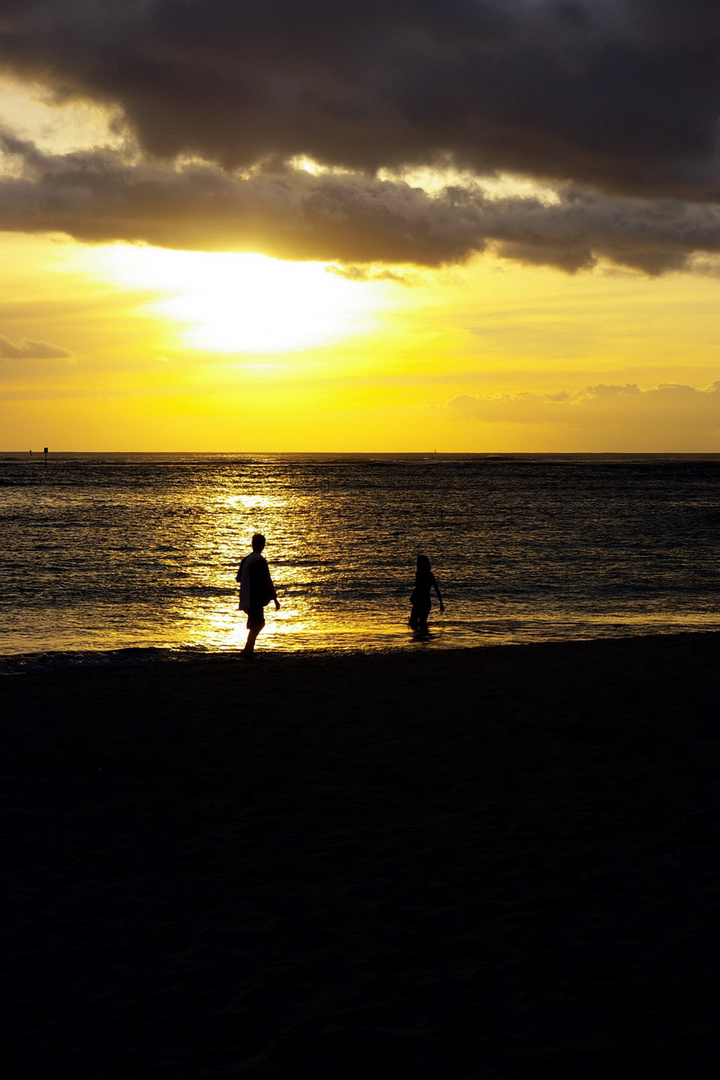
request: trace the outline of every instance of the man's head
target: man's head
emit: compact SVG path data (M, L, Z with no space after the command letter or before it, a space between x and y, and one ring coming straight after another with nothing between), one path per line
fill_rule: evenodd
M252 537L251 544L253 551L260 552L262 551L265 545L265 536L259 533L255 533Z

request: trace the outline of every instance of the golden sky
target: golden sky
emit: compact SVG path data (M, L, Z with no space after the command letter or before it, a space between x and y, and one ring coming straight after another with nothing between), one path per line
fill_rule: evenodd
M87 63L63 70L66 52L50 56L48 38L7 16L4 40L13 40L12 71L0 85L0 444L3 449L205 451L720 452L720 324L717 253L720 223L712 190L714 161L673 142L675 117L663 127L664 149L636 147L622 127L591 146L568 128L558 134L538 111L532 153L505 133L506 158L486 163L477 147L500 145L488 117L470 152L465 131L438 157L439 136L425 122L426 161L395 115L364 104L376 127L356 123L356 144L334 119L323 131L276 90L264 114L266 143L250 135L237 147L222 109L212 100L185 102L186 113L175 115L164 85L140 102L131 86L111 90ZM57 27L60 42L95 7L98 51L118 32L97 29L113 7L99 0L93 5L70 4ZM617 20L606 32L663 51L666 68L674 54L658 23L629 27ZM595 59L586 61L587 110L608 93ZM186 63L180 5L170 2L163 10L176 9L176 68ZM282 69L301 101L303 69L292 56ZM543 79L555 47L535 29ZM567 49L584 57L585 37L572 23ZM430 116L429 89L418 76L411 86ZM578 4L589 16L624 5ZM152 100L169 127L152 128ZM254 75L262 87L275 52ZM477 52L488 45L478 30Z

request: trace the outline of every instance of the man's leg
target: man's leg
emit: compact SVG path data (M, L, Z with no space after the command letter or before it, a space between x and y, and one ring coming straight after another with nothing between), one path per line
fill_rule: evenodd
M264 617L261 609L260 612L249 612L247 625L248 629L248 635L245 646L241 653L246 657L252 657L254 650L256 640L265 623Z

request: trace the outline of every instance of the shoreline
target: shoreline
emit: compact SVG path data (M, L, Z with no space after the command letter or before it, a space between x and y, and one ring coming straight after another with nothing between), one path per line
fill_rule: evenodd
M260 653L251 665L230 656L187 663L62 669L0 679L7 705L0 809L9 843L6 948L12 998L4 1016L6 1049L18 1075L70 1074L100 1080L248 1077L254 1080L421 1080L606 1077L621 1068L643 1077L715 1076L720 1060L715 1027L720 1000L718 727L715 703L720 634L702 632L576 642L344 655Z
M361 658L415 654L448 656L480 653L488 650L545 647L560 648L622 642L720 637L720 629L699 628L682 630L668 629L646 629L634 632L529 640L492 640L490 634L483 644L454 645L444 643L451 635L441 629L431 633L428 640L415 640L408 634L398 635L398 641L360 646L342 645L310 646L288 649L274 646L265 647L262 638L257 647L257 657L266 659ZM0 648L0 675L26 672L103 669L217 663L229 663L238 658L243 645L243 639L236 644L221 648L213 648L202 645L181 647L147 644L122 646L115 648L88 648L40 649L4 652Z

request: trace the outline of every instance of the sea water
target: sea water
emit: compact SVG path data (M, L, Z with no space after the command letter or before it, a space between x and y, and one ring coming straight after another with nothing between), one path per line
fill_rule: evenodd
M9 671L38 664L172 658L233 652L243 645L245 617L238 610L237 566L256 530L267 535L266 553L282 607L276 614L271 605L258 647L264 650L439 648L720 629L720 456L336 455L48 454L0 454L0 666ZM443 617L435 600L431 618L432 638L418 646L406 626L417 555L428 554L446 602Z

